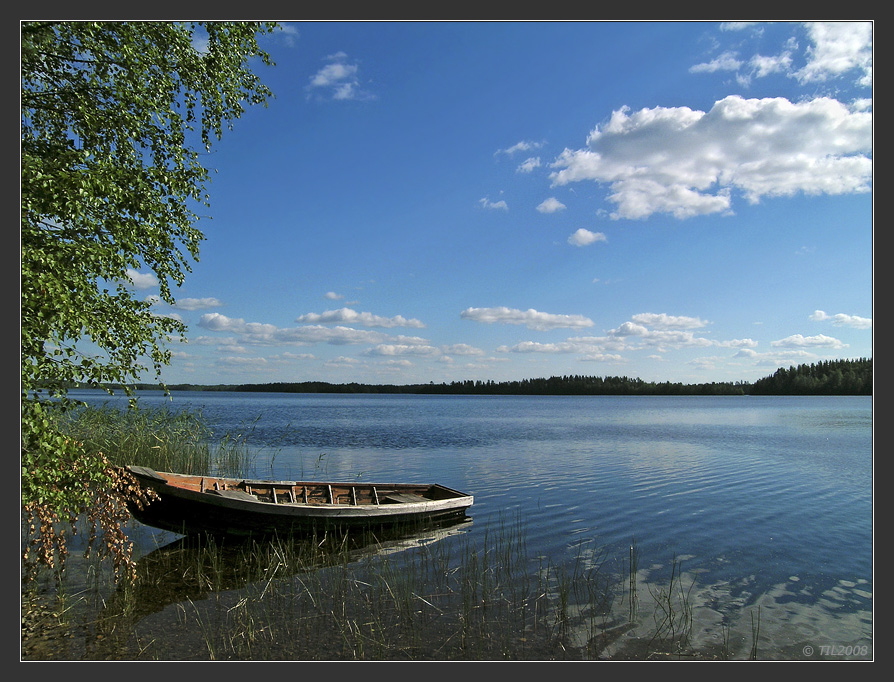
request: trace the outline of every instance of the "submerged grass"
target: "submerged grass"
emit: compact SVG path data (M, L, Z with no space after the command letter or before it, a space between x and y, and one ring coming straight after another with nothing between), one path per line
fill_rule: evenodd
M518 552L519 525L498 526L485 545L476 544L462 523L456 526L378 537L371 535L243 542L235 545L212 538L183 539L153 551L139 560L137 582L114 585L99 578L109 573L96 564L85 568L91 584L69 592L64 586L50 599L62 616L55 621L66 633L61 651L26 641L25 659L92 660L516 660L587 659L597 653L588 649L589 631L577 642L574 633L586 621L588 608L603 613L612 588L581 558L566 568L543 568Z
M610 646L631 629L624 597L627 576L609 569L612 563L601 551L581 547L566 564L547 563L526 553L524 524L517 519L485 529L483 535L468 532L472 521L436 528L407 528L392 534L333 535L298 539L277 538L230 543L212 537L182 538L156 549L137 560L137 581L114 583L111 571L94 559L42 592L35 587L22 599L45 606L23 640L23 660L242 660L398 661L469 660L593 660L609 658L704 657L687 647L686 635L692 627L684 602L691 586L683 586L678 569L672 569L670 583L652 593L658 618L653 639L617 656ZM758 632L755 626L751 656L755 657Z

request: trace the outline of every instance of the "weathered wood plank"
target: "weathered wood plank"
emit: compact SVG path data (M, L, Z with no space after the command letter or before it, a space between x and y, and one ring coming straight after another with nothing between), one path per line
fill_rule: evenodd
M427 501L425 497L411 493L392 492L386 495L384 499L387 501L399 503L408 503L423 502Z
M232 489L230 490L209 490L205 492L216 494L231 499L242 500L254 502L258 502L258 499L253 495L241 490Z

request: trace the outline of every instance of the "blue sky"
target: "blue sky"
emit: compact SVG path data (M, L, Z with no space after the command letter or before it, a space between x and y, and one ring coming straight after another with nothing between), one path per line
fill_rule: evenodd
M268 107L249 110L208 156L210 208L198 225L206 237L199 259L177 293L178 306L157 305L157 314L176 315L189 326L185 343L172 343L173 361L162 376L169 383L225 384L308 380L391 384L535 378L557 375L629 376L651 381L752 381L794 364L872 356L873 256L872 171L872 24L863 22L726 24L717 22L294 22L262 41L277 65L257 70L276 95ZM132 276L138 295L152 296L158 289L148 271Z

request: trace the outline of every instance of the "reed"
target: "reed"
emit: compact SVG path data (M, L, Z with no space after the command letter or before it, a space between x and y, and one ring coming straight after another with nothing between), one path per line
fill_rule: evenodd
M200 474L236 475L250 467L254 458L247 445L251 430L250 426L240 433L227 433L215 441L213 432L201 411L175 411L160 407L137 406L125 409L104 405L83 407L58 416L60 430L82 443L88 453L103 452L115 465L136 464L158 470Z
M637 619L638 597L637 592L638 552L634 538L629 549L628 576L628 621L633 622Z
M760 631L760 618L761 608L758 604L757 619L755 622L754 611L751 612L752 632L752 644L750 652L750 660L757 660L758 656L758 643Z
M695 581L690 582L688 588L684 585L681 569L681 564L674 555L671 564L670 577L666 586L660 585L650 590L656 606L654 613L656 628L652 641L660 643L662 649L669 650L679 654L685 652L689 646L693 620L693 612L690 596Z

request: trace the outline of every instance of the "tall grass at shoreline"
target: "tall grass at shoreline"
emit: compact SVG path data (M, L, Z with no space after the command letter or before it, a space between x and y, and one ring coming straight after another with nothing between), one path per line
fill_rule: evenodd
M102 452L114 463L120 465L135 464L163 471L174 471L191 474L242 475L252 462L247 446L248 434L226 434L214 443L212 431L201 412L169 410L163 407L140 407L125 409L104 405L78 408L60 417L62 429L73 438L83 443L88 453Z

